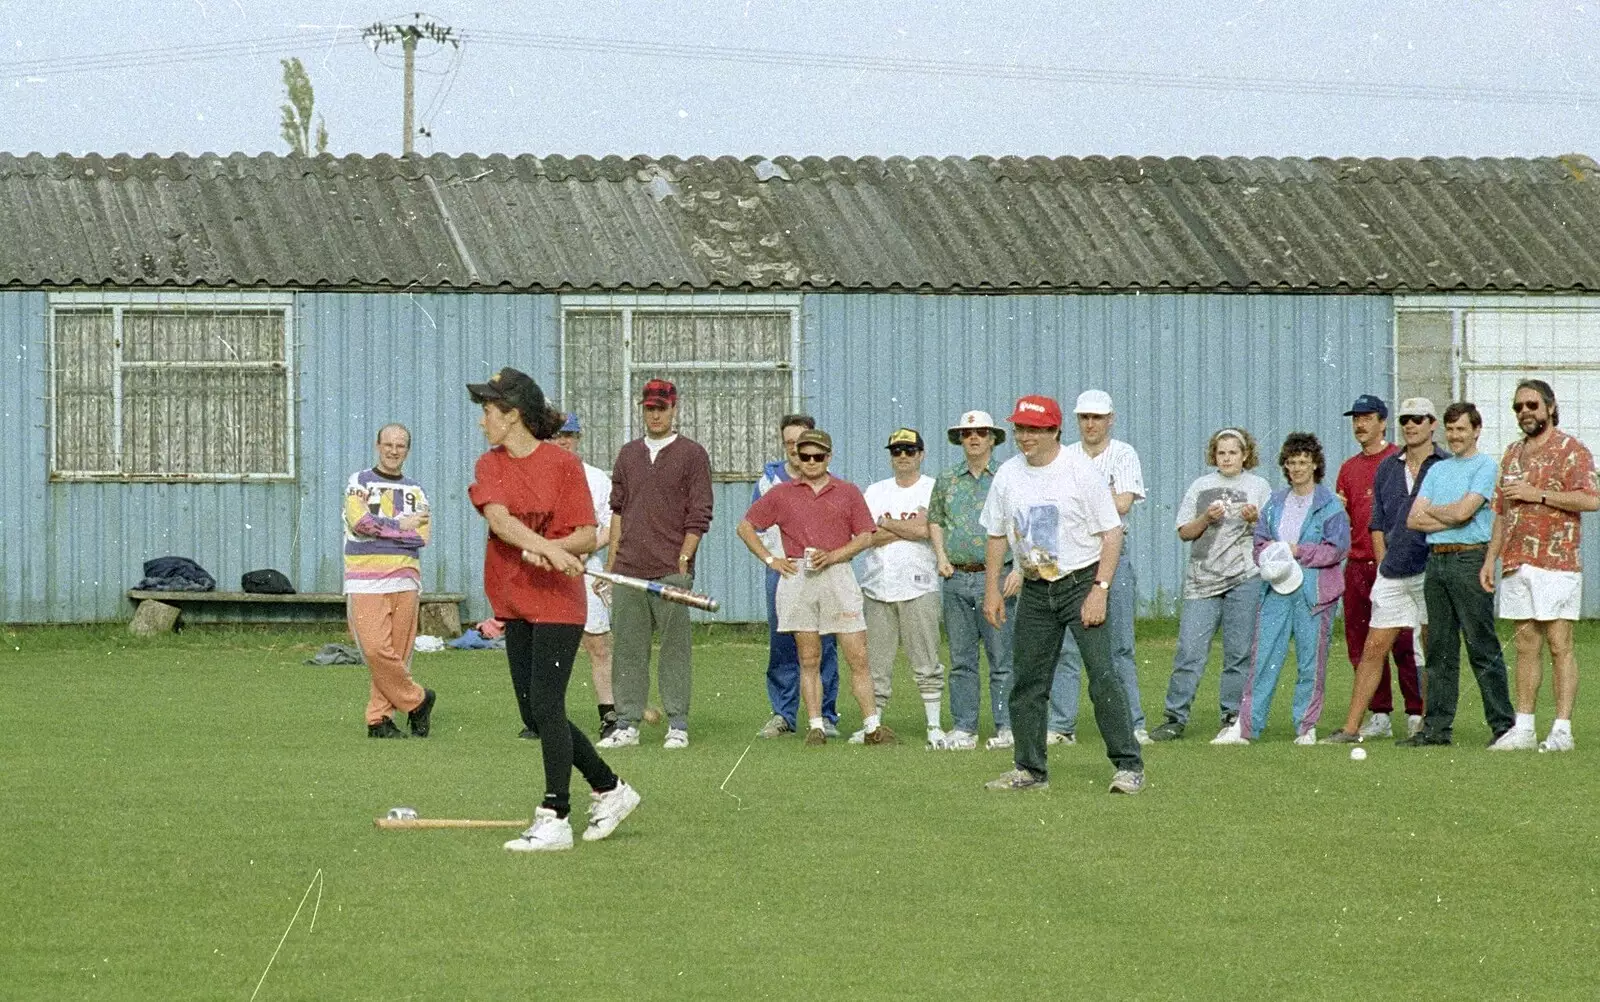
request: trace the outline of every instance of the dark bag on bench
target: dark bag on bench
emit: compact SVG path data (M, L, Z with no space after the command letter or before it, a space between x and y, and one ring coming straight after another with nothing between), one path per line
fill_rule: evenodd
M295 594L295 589L284 574L274 569L260 569L245 573L241 579L241 590L247 593L262 594Z

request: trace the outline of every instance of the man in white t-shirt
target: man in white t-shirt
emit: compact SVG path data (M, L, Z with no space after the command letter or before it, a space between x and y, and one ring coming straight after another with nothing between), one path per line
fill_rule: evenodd
M1019 453L998 469L980 519L987 533L984 614L995 627L1006 620L1001 579L1008 545L1023 581L1017 603L1013 650L1013 686L1010 703L1015 744L1014 769L986 785L992 789L1015 790L1037 789L1048 786L1046 731L1049 692L1064 634L1070 629L1083 659L1096 720L1115 770L1110 791L1134 794L1144 786L1144 768L1125 693L1112 664L1107 608L1122 545L1121 517L1107 481L1087 460L1062 448L1060 441L1062 418L1060 405L1047 396L1021 397L1010 419Z
M1112 398L1103 390L1087 390L1079 395L1074 408L1080 439L1063 447L1066 451L1087 459L1110 485L1125 534L1113 587L1108 598L1108 624L1112 638L1112 663L1125 690L1133 722L1135 736L1141 745L1149 742L1139 691L1134 645L1134 625L1137 587L1127 535L1127 517L1133 506L1146 498L1141 464L1136 450L1127 442L1110 437L1115 418ZM1076 729L1082 666L1078 650L1070 640L1064 643L1050 697L1049 743L1071 743Z
M936 557L930 541L927 515L935 479L921 473L926 446L918 431L902 427L891 434L887 446L893 476L871 484L863 495L877 527L870 548L863 553L860 583L864 598L869 664L877 707L881 715L892 693L892 670L898 651L904 647L924 706L929 745L941 748L944 737L940 721L944 671L939 661L940 588Z
M587 615L582 638L582 647L590 656L592 678L600 721L599 738L609 737L618 727L612 691L612 668L611 631L609 607L593 586L587 588ZM587 558L586 567L591 570L604 570L604 562L601 555L607 545L612 514L609 504L612 479L602 470L584 461L583 468L591 497L597 526L596 550ZM582 432L578 414L568 413L564 424L553 439L554 443L572 453L579 454Z

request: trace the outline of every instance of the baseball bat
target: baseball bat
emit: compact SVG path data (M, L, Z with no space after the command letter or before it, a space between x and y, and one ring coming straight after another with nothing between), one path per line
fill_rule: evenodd
M529 823L527 819L519 820L443 819L417 817L407 818L382 817L373 819L376 826L383 829L424 829L447 828L527 828Z
M648 592L654 594L667 601L682 604L709 612L717 612L720 607L719 601L707 595L685 589L648 580L604 571L591 570L586 568L584 574L609 582L614 585Z

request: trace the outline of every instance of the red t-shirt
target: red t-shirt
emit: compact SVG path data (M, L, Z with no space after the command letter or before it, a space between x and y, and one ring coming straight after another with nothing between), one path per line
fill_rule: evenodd
M1505 485L1523 478L1542 493L1600 490L1593 458L1589 450L1578 440L1556 428L1541 450L1529 451L1524 440L1512 443L1505 451L1500 468L1500 478L1491 502L1492 510L1503 518L1501 561L1504 574L1526 563L1547 570L1580 572L1580 515L1536 502L1518 502L1505 497Z
M832 477L820 492L798 479L775 486L751 505L744 518L760 532L776 524L782 533L785 556L795 558L802 556L808 547L832 550L846 545L854 536L874 530L875 524L861 491L850 482Z
M1342 465L1336 479L1336 492L1343 497L1351 528L1351 546L1348 556L1349 560L1374 561L1376 557L1370 534L1370 520L1374 505L1374 487L1378 468L1384 459L1400 451L1397 445L1389 442L1382 451L1374 454L1359 453L1346 460Z
M517 459L499 446L480 456L468 497L480 513L488 504L501 503L516 520L548 539L562 539L580 527L596 525L593 506L581 462L575 455L549 443L542 443L531 454ZM519 619L532 623L581 625L586 621L587 607L584 579L533 566L521 559L521 551L490 533L484 561L484 587L496 619Z

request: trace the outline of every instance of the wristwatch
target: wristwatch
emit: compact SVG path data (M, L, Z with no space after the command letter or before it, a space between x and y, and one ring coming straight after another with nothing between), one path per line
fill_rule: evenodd
M763 560L764 564L770 568L772 567L775 562L775 557L769 553Z
M1109 580L1095 579L1094 585L1105 591L1109 591L1111 584Z

